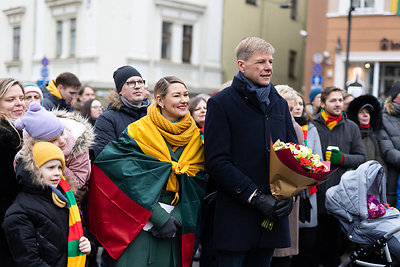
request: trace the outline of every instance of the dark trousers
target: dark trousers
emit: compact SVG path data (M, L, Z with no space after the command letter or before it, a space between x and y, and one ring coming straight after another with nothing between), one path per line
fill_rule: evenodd
M317 225L318 233L318 244L320 264L322 264L324 267L337 266L340 264L341 247L342 239L342 235L340 227L338 220L334 217L330 215L324 214L318 214L318 227Z
M274 249L272 248L258 248L253 250L234 252L233 251L217 250L216 253L218 267L269 267L272 257Z
M291 261L291 267L301 267L305 266L312 267L318 267L318 255L315 255L318 250L317 227L311 228L299 228L299 254L294 256Z

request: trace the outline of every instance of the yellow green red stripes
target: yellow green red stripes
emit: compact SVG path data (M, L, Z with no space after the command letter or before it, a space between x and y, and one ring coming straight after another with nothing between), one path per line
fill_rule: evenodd
M71 189L64 177L63 176L59 184L64 191L66 195L68 201L69 213L69 223L68 246L68 267L84 267L86 260L86 255L79 251L79 240L83 235L83 229L79 209L76 202L75 198Z

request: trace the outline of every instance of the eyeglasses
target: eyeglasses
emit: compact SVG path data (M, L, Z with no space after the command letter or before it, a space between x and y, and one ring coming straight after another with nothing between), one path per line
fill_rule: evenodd
M144 87L145 83L145 80L141 80L137 81L130 81L125 83L129 86L127 87L133 88L140 87Z

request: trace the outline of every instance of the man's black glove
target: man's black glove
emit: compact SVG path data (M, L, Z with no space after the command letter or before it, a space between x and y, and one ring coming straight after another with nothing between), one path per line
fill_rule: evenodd
M154 237L162 239L174 237L177 231L177 227L181 227L182 226L181 223L174 217L172 215L162 227L158 229L156 227L152 227L150 230L151 233Z
M278 201L278 200L271 195L266 195L261 192L262 191L257 191L255 195L252 197L251 202L256 208L257 210L261 212L264 217L268 218L273 221L277 221L278 217L276 211L276 205Z
M276 205L276 214L279 220L281 218L289 215L292 210L293 206L293 198L289 198L287 199L278 201Z
M311 220L311 208L312 210L311 202L310 202L308 189L303 189L305 190L300 191L299 196L300 196L299 215L299 221L303 223L312 221Z

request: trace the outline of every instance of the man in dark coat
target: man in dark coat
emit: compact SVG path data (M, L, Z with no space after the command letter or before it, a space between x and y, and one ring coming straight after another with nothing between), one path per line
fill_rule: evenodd
M43 106L49 111L54 109L65 110L72 112L74 109L71 103L74 101L78 94L81 84L78 78L72 73L68 72L64 72L57 76L56 80L52 80L46 85L42 85L40 88L43 94Z
M343 90L335 87L326 87L321 94L321 106L323 110L314 117L314 122L319 134L321 143L322 153L326 157L325 159L331 162L331 168L338 168L338 170L329 176L326 181L317 187L318 219L318 226L320 257L324 266L338 266L340 262L340 252L341 234L338 220L331 215L328 215L325 206L325 194L327 189L338 184L344 172L350 169L355 169L361 164L365 162L366 158L360 133L358 126L343 113Z
M129 124L139 119L147 114L147 108L150 103L150 99L145 97L146 92L145 83L140 73L136 69L131 66L123 66L116 70L113 75L116 89L112 91L109 97L111 101L109 105L108 110L101 114L96 121L94 133L95 133L95 144L93 148L94 156L97 157L105 146L111 141L117 141L120 135Z
M217 194L214 230L214 238L217 255L218 266L268 266L275 248L290 247L290 241L288 221L287 215L291 212L293 203L292 199L278 201L271 194L269 184L269 162L270 140L275 141L279 139L284 142L298 142L296 137L287 103L278 93L270 81L272 74L272 67L274 48L264 40L256 37L249 37L240 42L236 49L239 72L234 78L232 85L209 99L205 127L205 150L206 168L211 178L217 182ZM275 222L271 231L261 226L262 221L267 218Z

